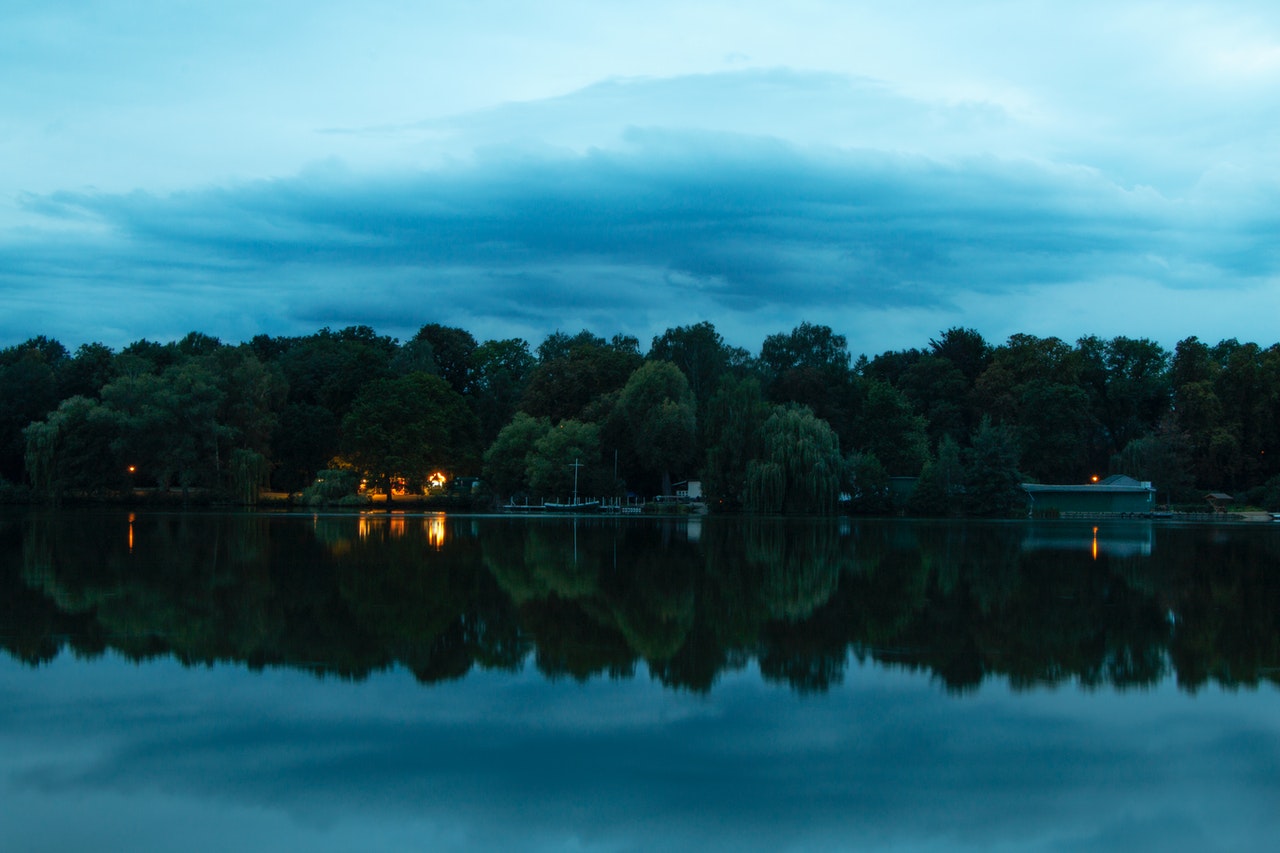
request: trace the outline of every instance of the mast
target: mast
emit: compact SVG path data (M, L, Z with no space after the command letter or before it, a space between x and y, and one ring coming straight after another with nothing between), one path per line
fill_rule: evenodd
M575 462L571 465L574 469L574 486L572 503L575 507L578 503L578 477L579 469L583 467L579 460L579 458L575 457Z

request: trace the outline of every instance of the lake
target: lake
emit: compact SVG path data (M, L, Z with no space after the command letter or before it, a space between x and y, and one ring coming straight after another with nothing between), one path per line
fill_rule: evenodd
M226 514L96 511L30 512L0 508L0 842L2 850L700 849L769 850L1263 850L1280 834L1280 525L1188 525L1154 522L945 522L858 520L445 517L410 513Z

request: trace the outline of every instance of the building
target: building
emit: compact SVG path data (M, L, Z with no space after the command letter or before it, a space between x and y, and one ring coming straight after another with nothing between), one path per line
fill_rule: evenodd
M1025 484L1020 485L1028 500L1028 515L1035 516L1079 515L1139 515L1152 513L1155 509L1155 490L1150 482L1140 482L1124 475L1115 475L1095 483L1077 485Z
M677 500L694 502L702 500L702 485L700 480L690 480L684 481L672 484Z

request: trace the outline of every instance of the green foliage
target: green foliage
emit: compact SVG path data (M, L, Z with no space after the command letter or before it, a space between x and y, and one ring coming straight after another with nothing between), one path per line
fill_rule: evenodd
M513 420L501 430L493 443L484 453L483 479L500 499L519 495L527 496L531 488L529 477L531 457L538 443L552 428L548 418L535 418L522 412L516 414Z
M643 360L639 354L634 339L616 337L610 344L586 331L572 338L560 333L550 336L538 349L540 363L531 371L520 408L531 415L549 417L553 423L569 418L582 419L590 405L603 395L620 390Z
M136 465L133 486L195 489L212 496L243 495L243 473L232 459L240 450L269 460L276 489L299 490L343 448L339 426L373 383L420 373L438 374L477 418L467 464L521 411L556 423L570 419L598 426L601 453L641 491L659 491L662 477L699 469L713 506L731 507L747 500L747 465L762 454L763 401L806 406L833 430L842 447L866 450L894 475L926 474L927 449L949 438L967 455L983 415L1013 431L1021 451L1016 467L1042 482L1078 483L1108 467L1138 472L1168 494L1215 490L1244 493L1280 474L1280 348L1229 339L1210 345L1188 337L1171 354L1147 339L1082 337L1073 346L1055 338L1015 335L993 348L974 329L950 328L924 347L861 357L851 370L845 338L828 327L806 323L765 340L758 359L726 344L710 322L672 328L653 339L648 362L677 367L694 402L692 438L684 391L642 401L626 385L643 363L635 337L554 333L533 353L522 339L477 343L468 331L430 323L402 346L362 325L295 338L258 336L248 345L232 345L196 331L170 343L137 340L116 354L103 344L85 344L72 355L58 342L39 336L0 351L0 474L11 483L26 482L28 457L42 489L81 495L118 493L120 466ZM42 452L38 430L23 431L54 419L54 438ZM725 397L720 386L730 379L764 391L754 396L740 383ZM75 397L83 401L53 419L61 404Z
M729 376L723 378L717 391L709 401L703 429L703 441L707 449L703 478L703 492L711 506L722 509L738 509L747 502L747 468L762 451L762 428L770 413L770 406L765 402L760 383L754 378L737 378Z
M714 392L723 376L731 369L746 364L750 357L745 350L727 346L713 324L705 321L694 325L669 328L661 335L653 338L649 354L649 359L672 362L682 371L696 400L701 404Z
M502 427L510 421L515 414L531 372L536 364L527 342L522 339L489 340L478 346L472 354L473 406L480 421L484 443L492 442Z
M1012 429L1006 426L994 424L985 416L975 434L967 458L966 493L969 512L974 515L1002 517L1012 515L1023 507L1025 499L1019 487L1023 478L1017 466L1020 453L1017 437Z
M473 357L478 345L473 336L464 329L434 324L423 325L411 343L426 343L439 375L459 394L465 395L471 391L473 382Z
M950 436L945 436L939 444L936 457L926 463L919 477L907 507L913 514L939 517L957 515L962 511L965 492L965 474L960 447Z
M469 470L475 465L477 450L474 443L478 433L478 423L463 399L441 377L415 372L405 377L373 381L363 390L342 422L342 443L348 461L390 495L392 477L401 476L414 483L421 483L436 469L452 472Z
M747 466L747 507L757 512L814 514L833 511L838 498L843 467L838 439L830 427L806 408L776 408L762 428L762 455Z
M1167 423L1162 430L1131 441L1112 458L1111 471L1139 480L1151 482L1165 504L1194 500L1197 496L1193 488L1190 460L1190 444L1185 436Z
M25 450L23 431L31 422L43 418L59 404L57 370L67 354L62 346L41 336L0 351L0 461L0 477L16 482L23 478Z
M850 497L849 508L853 513L879 515L888 513L892 508L890 493L890 476L873 452L857 452L850 455L844 465L844 482Z
M648 470L662 475L663 494L670 494L670 471L681 469L692 461L696 437L696 416L695 401L687 380L681 370L669 362L651 361L642 365L633 373L620 393L616 408L640 464Z
M358 496L361 479L360 473L351 469L327 469L318 472L313 483L302 492L302 500L306 505L316 506L337 504Z
M91 492L100 490L121 488L125 482L125 465L119 461L116 447L119 428L117 415L96 401L83 397L73 397L64 401L44 421L34 422L24 431L26 442L26 468L36 493L47 499L57 500L72 489Z
M872 380L868 383L867 398L860 417L861 422L862 448L875 456L892 476L917 476L928 457L927 422L914 411L906 396L886 383Z
M992 349L979 332L970 328L952 327L941 334L938 339L931 339L929 342L932 355L947 360L959 370L969 384L974 383L990 364L992 357Z
M533 494L549 500L567 500L573 496L575 478L575 464L586 466L577 470L577 488L580 496L601 494L607 484L600 463L599 426L567 419L549 429L535 441L532 452L528 457L527 472L529 487Z
M243 448L238 448L232 451L229 461L232 497L239 503L245 505L255 505L258 501L260 491L268 485L270 466L268 459L259 452Z

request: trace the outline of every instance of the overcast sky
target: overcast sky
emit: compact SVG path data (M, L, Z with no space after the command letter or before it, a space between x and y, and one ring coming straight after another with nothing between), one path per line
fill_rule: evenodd
M363 323L403 340L428 321L464 326L480 338L523 336L535 344L553 330L635 334L644 344L668 327L711 320L731 343L757 351L764 337L810 320L846 334L854 354L920 346L951 325L974 327L996 343L1015 333L1152 337L1170 347L1186 335L1276 343L1280 334L1280 5L1272 2L753 2L436 2L5 0L0 22L0 347L43 333L67 343L172 340L194 329L232 341Z

